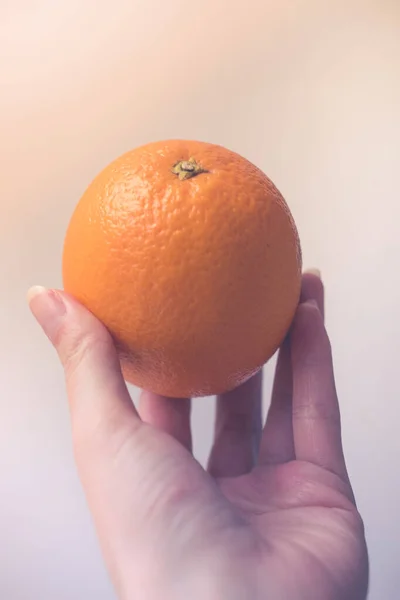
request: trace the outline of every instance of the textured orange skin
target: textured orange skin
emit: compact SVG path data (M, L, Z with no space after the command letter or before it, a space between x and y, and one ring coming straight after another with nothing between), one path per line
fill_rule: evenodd
M301 275L301 254L297 231L289 210L281 195L264 173L240 156L219 146L199 142L171 140L147 145L126 153L104 169L89 186L75 209L66 235L63 259L64 288L85 305L108 327L116 342L126 380L140 387L166 396L181 397L217 394L234 388L252 375L274 354L288 330L299 300ZM192 158L208 171L182 182L171 170L177 161Z

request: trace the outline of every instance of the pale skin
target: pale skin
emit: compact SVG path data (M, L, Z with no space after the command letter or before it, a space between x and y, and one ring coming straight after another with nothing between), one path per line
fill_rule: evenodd
M279 354L271 403L265 425L261 421L261 373L241 387L218 398L214 442L206 471L194 458L191 451L190 400L163 398L144 391L137 409L132 402L122 376L114 344L106 329L94 316L65 293L34 287L29 295L31 309L57 351L65 371L76 463L108 569L120 600L365 600L368 586L368 560L362 518L357 510L343 455L339 407L335 387L330 344L324 325L323 286L318 276L310 273L303 275L302 296L291 331Z

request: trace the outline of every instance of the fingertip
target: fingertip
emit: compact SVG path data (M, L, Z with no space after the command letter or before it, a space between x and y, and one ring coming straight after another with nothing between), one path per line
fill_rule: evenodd
M314 299L309 299L298 306L292 326L290 335L292 343L299 339L308 339L311 333L316 330L320 330L324 329L322 316L317 301Z
M29 306L31 306L31 304L34 300L35 298L40 296L44 293L46 292L46 288L42 286L38 285L36 285L29 288L26 297Z
M316 268L310 268L305 271L306 276L307 275L311 275L320 279L321 280L322 278L320 269Z
M33 315L49 339L54 344L57 332L66 312L66 306L62 297L58 291L51 289L47 289L41 286L33 286L28 290L27 297L28 304Z
M302 279L301 300L300 298L301 303L307 302L307 301L312 299L316 301L322 316L324 316L324 296L325 294L324 285L321 278L320 272L316 269L312 269L304 273Z
M292 365L295 370L297 365L309 364L318 364L321 358L330 348L330 342L324 324L323 318L316 300L311 299L299 305L290 334L291 345Z

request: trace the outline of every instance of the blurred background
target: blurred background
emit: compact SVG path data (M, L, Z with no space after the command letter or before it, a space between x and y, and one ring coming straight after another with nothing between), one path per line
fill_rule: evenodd
M193 138L222 144L246 156L264 170L282 191L292 210L300 232L306 267L320 267L327 290L327 322L333 344L348 466L366 527L371 561L371 600L394 600L399 597L400 507L400 457L398 361L400 354L399 286L400 224L400 5L398 0L205 0L196 3L185 0L58 0L1 0L0 5L0 282L0 475L0 597L5 600L114 600L114 595L106 574L73 463L63 376L55 355L31 317L24 301L27 288L33 284L61 286L61 257L63 238L72 210L88 183L107 163L125 151L148 141L173 137ZM194 402L196 455L204 462L210 442L213 413L212 398ZM271 364L267 369L266 392L270 389Z

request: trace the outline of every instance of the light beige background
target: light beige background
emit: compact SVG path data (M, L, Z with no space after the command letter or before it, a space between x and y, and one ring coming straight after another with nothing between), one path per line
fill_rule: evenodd
M112 159L129 148L151 140L170 137L196 138L221 143L245 155L268 173L288 199L300 231L306 266L320 266L326 283L328 324L334 347L348 463L360 507L366 523L372 570L370 598L392 600L399 598L400 416L399 379L400 335L399 225L400 221L400 6L397 0L274 0L207 0L192 2L185 0L58 0L0 0L0 303L0 596L2 600L112 600L113 594L102 564L92 527L72 461L67 407L61 370L53 353L25 307L25 291L32 284L61 285L60 264L63 236L74 205L93 176ZM194 423L198 457L204 460L210 442L212 400L195 402Z

